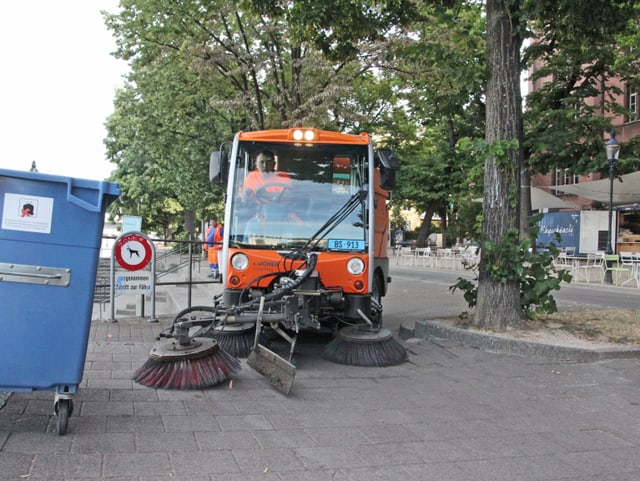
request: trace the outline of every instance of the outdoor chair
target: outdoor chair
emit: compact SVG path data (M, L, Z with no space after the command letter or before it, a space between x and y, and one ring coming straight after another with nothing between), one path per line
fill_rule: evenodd
M629 276L632 270L628 267L623 267L620 263L620 256L617 254L605 254L603 264L603 275L602 282L603 284L608 272L611 272L613 282L616 286L622 274L626 272Z
M638 277L638 260L633 252L620 252L620 258L622 267L630 269L629 277L620 285L623 286L630 282L634 281L636 283L636 287L640 287L640 280Z
M553 267L557 270L564 270L569 272L571 276L577 280L577 269L580 264L580 258L579 258L572 254L568 254L565 252L561 252L553 261ZM585 274L588 278L588 269L585 269Z
M586 260L575 267L576 281L579 281L578 276L582 271L584 274L584 278L587 283L591 282L591 274L595 272L600 274L604 272L602 267L603 261L603 254L597 253L587 253Z
M436 267L443 269L454 269L454 264L455 258L451 248L444 248L436 250Z
M415 252L416 258L416 265L419 260L423 267L435 267L435 259L433 255L432 251L430 247L424 247L422 248L416 248Z
M396 265L399 265L402 258L409 258L408 266L415 265L416 257L415 252L413 248L409 246L402 246L397 249L396 254Z
M570 269L572 268L572 262L570 262L569 256L564 252L560 252L557 257L556 256L553 260L553 265L555 268Z

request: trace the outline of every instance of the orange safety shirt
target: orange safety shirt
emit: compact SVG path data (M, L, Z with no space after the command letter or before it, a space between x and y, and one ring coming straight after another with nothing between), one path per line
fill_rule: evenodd
M218 225L214 228L213 236L210 240L212 227L209 230L207 235L208 247L207 252L208 264L218 264L218 251L222 249L223 234L223 230L222 226Z
M278 171L263 173L257 170L254 170L249 173L245 179L243 187L247 193L249 190L254 195L256 190L261 186L270 183L275 183L284 184L288 186L292 185L291 179L288 173ZM274 193L282 192L283 188L277 185L273 185L265 188L267 192Z

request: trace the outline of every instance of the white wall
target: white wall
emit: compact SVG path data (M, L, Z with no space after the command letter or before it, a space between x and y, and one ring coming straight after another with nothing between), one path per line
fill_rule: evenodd
M598 251L598 231L608 231L608 211L581 211L580 224L580 253L592 253ZM615 251L615 246L617 239L617 211L614 211L612 225L612 246Z

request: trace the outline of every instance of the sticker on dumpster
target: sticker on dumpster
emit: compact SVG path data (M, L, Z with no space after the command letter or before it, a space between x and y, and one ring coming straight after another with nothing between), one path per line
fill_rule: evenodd
M53 198L13 193L5 193L2 215L2 220L1 229L10 230L49 234L51 233L53 206L54 200Z
M141 235L133 233L122 235L118 240L115 247L115 257L120 266L128 270L133 271L142 269L147 266L151 259L152 255L152 248L147 238Z

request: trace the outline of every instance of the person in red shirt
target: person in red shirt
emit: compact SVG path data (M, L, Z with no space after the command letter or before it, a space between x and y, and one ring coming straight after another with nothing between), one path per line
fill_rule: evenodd
M266 150L257 154L255 162L256 169L250 172L245 179L240 197L243 202L254 201L256 205L256 220L262 222L265 217L269 217L264 209L270 209L269 204L279 204L286 208L284 212L288 220L299 224L303 222L293 209L294 198L292 196L292 190L293 184L290 175L285 172L275 170L275 157L273 152Z
M244 180L243 189L241 196L243 200L254 199L260 203L267 203L276 199L292 186L290 176L285 172L279 171L275 171L275 155L270 151L262 151L257 156L255 162L256 169L250 172Z

